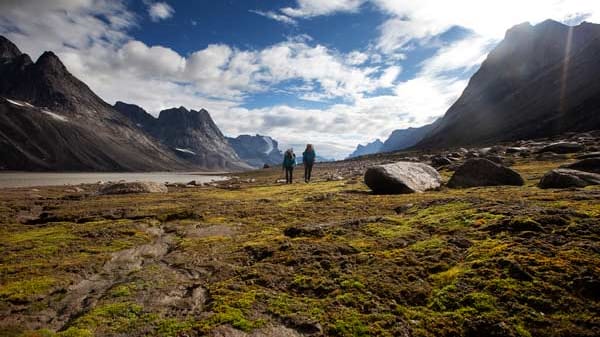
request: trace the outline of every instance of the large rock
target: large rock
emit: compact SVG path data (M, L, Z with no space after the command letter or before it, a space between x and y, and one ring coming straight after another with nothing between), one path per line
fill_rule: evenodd
M600 174L592 173L569 169L555 169L546 173L541 179L538 185L542 189L553 188L584 187L590 185L596 185L600 184Z
M559 143L554 143L541 148L538 152L542 153L545 152L551 152L559 154L575 153L583 150L584 148L582 144L571 142L557 142Z
M510 185L520 186L524 184L524 180L516 171L486 159L480 158L476 158L468 160L456 170L447 185L452 188L461 188L481 186L487 186Z
M452 164L452 161L446 157L442 156L436 156L432 158L431 157L431 162L432 166L439 168L440 167Z
M567 165L564 166L564 168L582 171L587 172L600 174L600 158L587 158L589 159L584 159L574 163Z
M167 188L164 184L160 184L155 182L120 182L116 183L110 183L100 188L99 194L106 195L128 194L143 193L164 193L169 192Z
M399 162L390 164L373 166L367 169L364 178L365 183L376 193L381 194L400 194L420 192L440 187L441 183L441 178L438 172L432 167L423 163L405 162Z

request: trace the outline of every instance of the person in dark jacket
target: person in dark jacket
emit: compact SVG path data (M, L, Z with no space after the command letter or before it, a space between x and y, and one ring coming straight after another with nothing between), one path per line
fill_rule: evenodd
M303 153L303 163L305 171L304 174L304 178L306 183L310 182L312 171L312 169L315 162L316 154L312 145L313 144L307 144L305 151Z
M288 184L292 184L293 180L293 170L296 165L296 157L293 151L293 149L288 149L284 154L284 158L282 166L286 176L286 183Z

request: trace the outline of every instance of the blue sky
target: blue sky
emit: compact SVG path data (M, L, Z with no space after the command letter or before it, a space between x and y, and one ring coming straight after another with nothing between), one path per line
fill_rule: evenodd
M15 41L21 49L35 58L45 50L52 50L58 54L69 69L110 104L118 100L138 104L156 116L161 109L182 105L192 109L206 108L226 135L259 133L275 137L283 147L300 147L307 142L315 144L318 152L328 157L343 158L358 144L379 138L384 139L395 129L423 125L442 115L459 95L488 52L500 41L508 28L525 21L535 24L549 18L574 25L584 21L599 22L600 1L584 0L496 0L482 1L460 0L294 0L280 1L238 0L216 1L150 0L5 0L0 3L0 33Z

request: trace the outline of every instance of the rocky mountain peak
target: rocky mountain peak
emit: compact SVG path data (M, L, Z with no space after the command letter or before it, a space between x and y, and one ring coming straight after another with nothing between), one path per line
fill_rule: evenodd
M0 35L0 59L12 59L17 57L22 54L21 52L16 45L6 38L4 36Z
M46 51L40 56L36 62L36 66L41 69L47 72L59 74L63 74L68 73L67 69L58 57L54 53L50 51Z
M182 106L181 107L168 109L161 111L158 118L161 124L166 124L183 128L195 128L212 127L214 123L208 112L204 108L198 111L194 110L189 110Z

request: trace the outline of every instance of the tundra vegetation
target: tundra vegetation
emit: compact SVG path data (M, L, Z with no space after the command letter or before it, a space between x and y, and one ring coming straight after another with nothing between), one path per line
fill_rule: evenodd
M549 159L514 156L512 168L523 176L526 185L447 189L400 195L373 195L362 181L363 166L372 164L367 160L319 165L315 170L316 180L313 184L278 185L279 169L246 172L227 182L201 187L170 187L168 193L99 195L97 185L85 185L76 190L57 187L3 190L0 197L0 336L208 336L237 335L345 336L597 336L600 332L600 188L540 189L537 184L546 171L574 161L571 154ZM441 168L442 179L446 183L453 172Z

